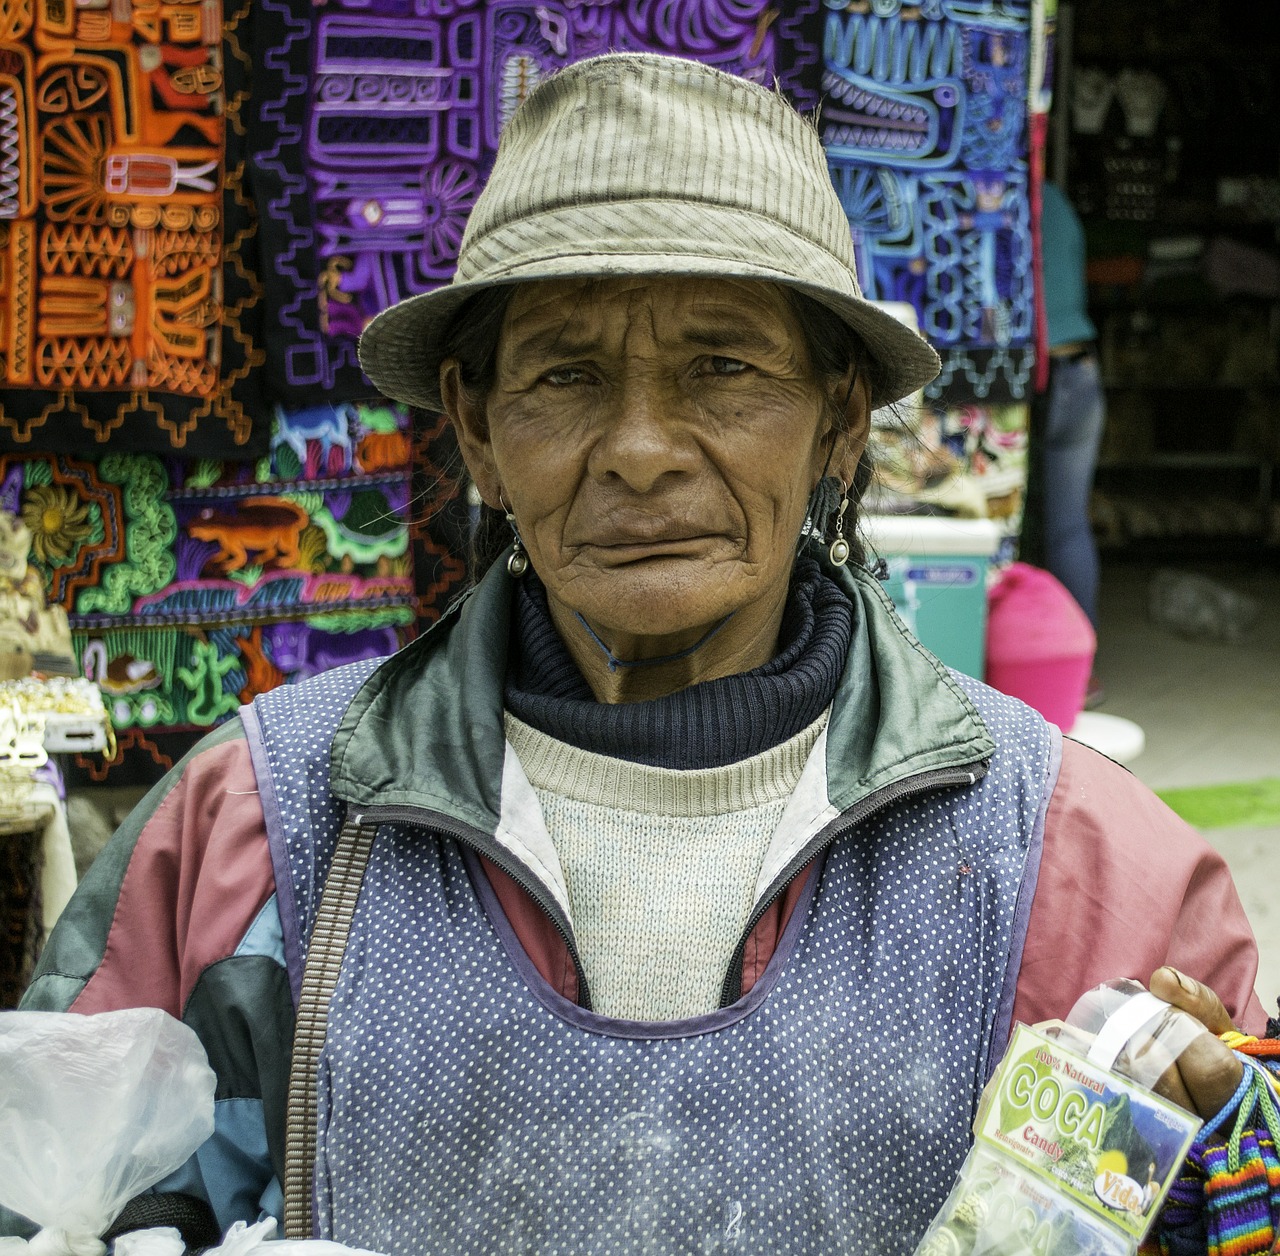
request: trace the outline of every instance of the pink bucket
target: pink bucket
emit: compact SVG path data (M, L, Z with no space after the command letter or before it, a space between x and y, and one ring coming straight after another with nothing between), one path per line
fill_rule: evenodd
M1090 621L1063 585L1049 572L1021 563L1012 563L989 592L985 680L995 688L1023 700L1065 731L1072 727L1083 708L1096 648L1096 637Z

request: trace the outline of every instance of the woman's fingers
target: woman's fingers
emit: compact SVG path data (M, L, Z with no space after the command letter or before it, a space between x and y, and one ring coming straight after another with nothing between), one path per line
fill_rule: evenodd
M1193 1114L1202 1115L1183 1082L1177 1062L1165 1070L1155 1082L1153 1088L1157 1094Z
M1170 966L1165 966L1158 969L1151 975L1149 990L1158 997L1196 1017L1214 1034L1221 1034L1232 1029L1233 1025L1224 1005L1212 989Z
M1166 1098L1206 1118L1215 1115L1231 1098L1240 1082L1243 1066L1231 1050L1215 1036L1203 1035L1193 1041L1157 1082L1155 1089ZM1152 974L1149 987L1156 996L1194 1016L1216 1036L1234 1027L1222 1002L1210 988L1166 965Z
M1160 1079L1156 1087L1157 1092L1204 1118L1215 1116L1232 1097L1241 1080L1243 1064L1216 1036L1204 1035L1192 1042Z

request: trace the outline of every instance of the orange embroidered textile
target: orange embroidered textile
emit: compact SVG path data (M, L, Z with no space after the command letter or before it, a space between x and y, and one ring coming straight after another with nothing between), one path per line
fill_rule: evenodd
M112 443L130 448L230 456L255 454L256 387L250 373L264 360L254 330L260 299L252 252L254 232L241 150L249 98L241 36L250 0L0 0L0 449L85 451Z

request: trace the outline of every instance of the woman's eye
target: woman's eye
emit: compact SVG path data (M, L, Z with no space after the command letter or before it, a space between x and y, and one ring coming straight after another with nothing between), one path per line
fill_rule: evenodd
M588 381L589 377L586 371L578 367L566 367L558 368L545 372L540 381L556 386L570 386Z
M747 363L732 358L720 356L711 356L705 360L705 373L722 376L732 376L741 374L750 369Z

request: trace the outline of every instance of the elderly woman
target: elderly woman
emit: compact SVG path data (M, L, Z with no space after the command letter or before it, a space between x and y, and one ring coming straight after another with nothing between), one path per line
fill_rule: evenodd
M697 64L652 56L613 56L580 63L541 85L516 113L469 225L454 283L387 311L366 330L361 360L384 394L449 414L480 496L511 525L504 556L422 639L380 665L356 664L258 699L159 785L101 858L53 939L26 1005L87 1011L146 1002L182 1015L203 1037L219 1076L218 1133L164 1189L208 1200L220 1224L285 1207L290 1227L382 1252L909 1252L955 1179L979 1093L1016 1019L1061 1015L1097 980L1134 973L1217 1028L1260 1028L1253 943L1222 862L1119 767L1063 739L1032 710L944 667L908 635L859 558L854 533L872 410L908 395L936 371L932 350L860 297L847 227L814 130L773 93ZM1210 1113L1234 1090L1240 1064L1213 1037L1165 1080L1184 1103Z

